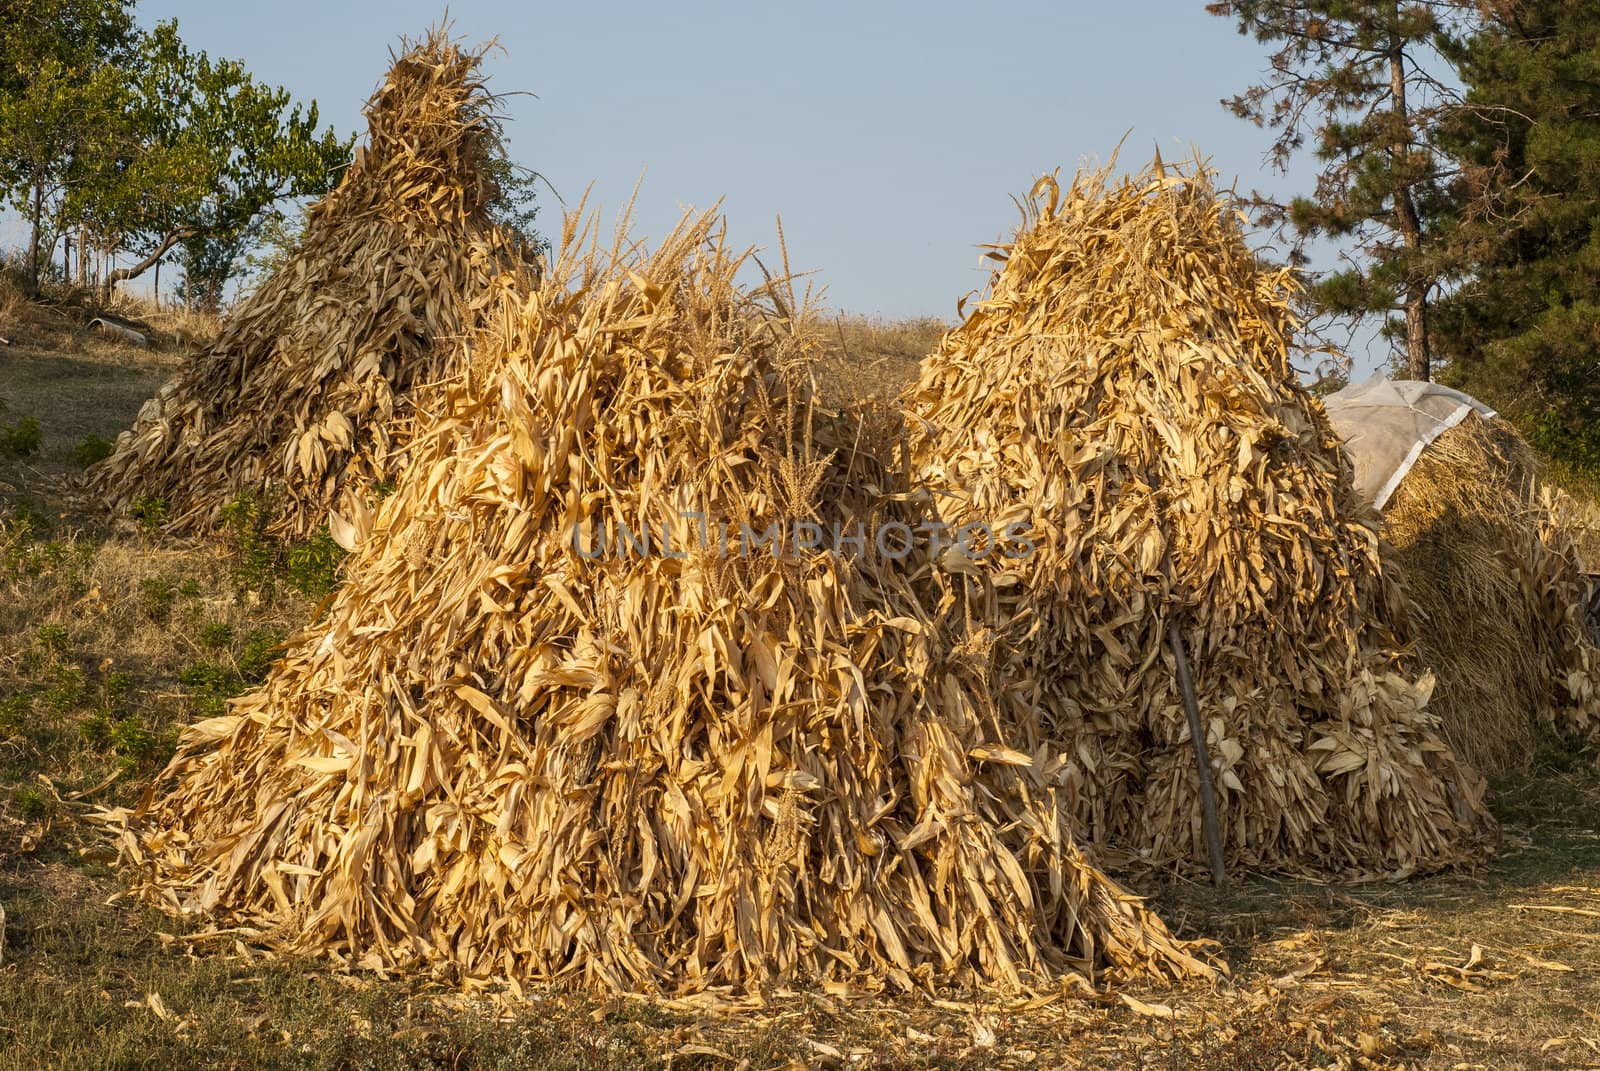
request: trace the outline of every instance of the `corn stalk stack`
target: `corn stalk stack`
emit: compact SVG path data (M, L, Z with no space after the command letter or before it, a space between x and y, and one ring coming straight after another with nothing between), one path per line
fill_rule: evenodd
M461 296L483 291L492 276L524 255L517 242L491 224L485 206L494 193L484 169L498 137L490 96L479 79L480 52L462 50L437 30L402 52L366 108L369 138L338 187L311 210L302 240L286 265L261 284L227 319L218 340L189 358L176 377L143 407L133 428L119 436L114 454L89 472L89 485L113 508L126 509L141 500L161 500L177 530L204 530L228 502L243 493L273 505L273 533L302 539L328 521L329 509L355 509L376 482L392 480L412 413L413 388L446 374L475 315Z
M1600 727L1600 659L1588 621L1589 586L1578 541L1585 529L1572 499L1545 481L1533 448L1505 421L1472 413L1425 447L1384 504L1381 534L1392 545L1411 607L1420 654L1440 679L1432 708L1440 714L1445 735L1456 752L1488 772L1527 769L1543 746L1578 740Z
M1024 752L1055 751L1084 837L1133 863L1190 868L1205 858L1195 759L1164 633L1175 618L1193 665L1230 867L1319 876L1391 877L1480 859L1491 833L1480 777L1455 759L1427 705L1432 679L1406 668L1398 629L1404 606L1379 557L1375 515L1353 495L1349 470L1320 405L1296 383L1290 364L1292 274L1263 267L1247 248L1232 205L1214 191L1204 167L1170 170L1158 160L1146 171L1113 183L1106 172L1080 174L1066 190L1051 176L1037 183L1014 241L993 251L1000 264L985 294L927 360L907 398L916 467L950 524L1024 522L1036 547L1031 554L994 555L951 596L1000 633L992 672Z
M137 809L113 813L125 867L156 902L242 927L254 940L363 966L428 969L467 985L563 980L611 991L735 999L790 980L869 989L984 982L1011 989L1057 984L1064 975L1204 976L1213 969L1075 847L1067 802L995 724L965 640L918 597L931 563L885 566L866 556L742 545L743 533L888 509L884 465L847 450L848 424L812 414L796 370L810 359L793 300L736 286L740 263L707 216L689 220L651 257L585 242L572 223L547 277L498 286L468 366L429 399L397 491L351 527L362 533L346 581L323 619L294 643L262 688L188 730L164 777ZM651 553L620 533L654 537Z

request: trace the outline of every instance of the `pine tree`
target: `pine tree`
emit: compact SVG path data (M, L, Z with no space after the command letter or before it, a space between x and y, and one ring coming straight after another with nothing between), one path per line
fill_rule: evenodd
M1451 232L1444 239L1461 260L1467 280L1440 302L1435 338L1448 364L1443 378L1490 402L1515 421L1541 450L1562 463L1600 471L1600 7L1591 0L1494 0L1485 3L1486 26L1451 51L1467 91L1464 106L1442 125L1439 140L1462 164L1444 220Z
M1263 221L1280 226L1296 243L1297 257L1306 241L1321 236L1352 239L1357 249L1354 267L1320 279L1312 295L1325 311L1348 316L1384 315L1386 333L1403 343L1409 375L1420 380L1431 376L1428 305L1440 279L1424 222L1437 213L1445 164L1432 141L1431 128L1453 97L1449 85L1427 69L1442 67L1438 50L1457 32L1467 13L1461 0L1224 0L1207 5L1210 13L1235 19L1240 33L1273 47L1268 78L1223 104L1237 115L1277 131L1270 157L1281 172L1307 143L1321 166L1315 191L1284 206L1263 203Z

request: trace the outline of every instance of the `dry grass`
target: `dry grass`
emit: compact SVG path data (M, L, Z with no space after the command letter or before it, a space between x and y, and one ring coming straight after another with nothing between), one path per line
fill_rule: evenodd
M210 342L221 328L218 316L177 307L158 308L147 298L118 293L103 308L98 295L74 286L47 283L36 296L28 297L10 269L0 268L0 336L16 346L52 352L138 352L135 347L89 326L96 316L106 315L135 325L149 340L149 349L158 353L181 354ZM0 345L0 359L6 355L7 347Z
M890 403L915 382L919 362L932 351L951 324L932 318L897 320L840 313L819 322L820 353L816 365L820 404L845 408L871 399Z
M167 348L181 352L202 348L212 342L221 333L222 319L217 313L193 309L171 302L159 306L147 297L119 292L114 297L107 311L124 319L148 326L158 341Z

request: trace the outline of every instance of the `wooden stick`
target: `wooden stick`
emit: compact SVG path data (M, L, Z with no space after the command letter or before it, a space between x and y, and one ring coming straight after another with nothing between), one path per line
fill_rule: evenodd
M1168 643L1172 652L1189 725L1197 767L1203 807L1203 824L1210 860L1214 886L1224 888L1228 883L1221 841L1212 771L1186 651L1176 618L1169 618L1167 632Z

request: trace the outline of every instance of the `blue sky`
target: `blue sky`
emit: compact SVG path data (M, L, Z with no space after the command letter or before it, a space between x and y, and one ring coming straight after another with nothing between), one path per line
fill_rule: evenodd
M513 154L546 177L570 206L592 183L591 204L614 214L643 175L636 215L638 233L658 237L690 206L706 207L722 197L733 237L743 244L772 245L780 214L794 268L814 269L834 308L883 316L954 315L955 301L986 280L977 246L1005 235L1017 217L1012 201L1043 171L1104 158L1127 133L1124 162L1142 163L1157 145L1169 160L1198 146L1230 183L1282 192L1308 186L1309 166L1284 179L1264 165L1270 135L1228 114L1218 100L1247 86L1266 65L1263 48L1204 11L1204 0L985 4L917 3L554 3L460 0L449 11L456 33L473 41L497 37L502 47L486 64L495 91L537 94L506 99ZM360 129L359 109L376 85L401 34L418 34L444 13L439 3L398 0L341 3L292 0L243 5L196 0L142 0L137 13L144 24L175 17L189 46L244 61L255 75L318 102L325 119L344 132ZM546 192L544 212L553 230L559 208Z

